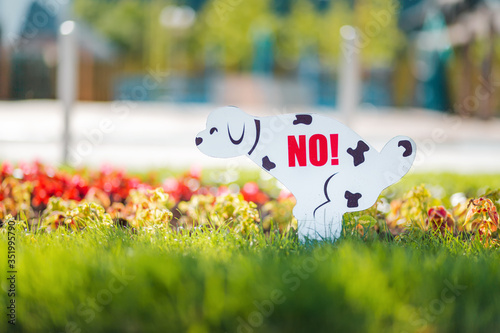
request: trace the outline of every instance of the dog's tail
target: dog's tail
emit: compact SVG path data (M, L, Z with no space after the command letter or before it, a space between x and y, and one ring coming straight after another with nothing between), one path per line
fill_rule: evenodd
M395 183L409 171L414 161L416 155L417 149L415 142L408 137L402 136L397 136L390 140L384 147L380 153L380 156L382 165L381 172L386 186L389 186Z

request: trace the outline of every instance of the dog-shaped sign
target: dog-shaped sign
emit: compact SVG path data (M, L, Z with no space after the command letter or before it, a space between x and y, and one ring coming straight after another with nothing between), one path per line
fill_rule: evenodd
M379 153L351 129L332 118L317 114L289 114L265 117L255 117L247 114L235 107L223 107L212 112L208 117L206 129L198 134L195 140L197 147L208 156L226 158L246 155L255 163L280 181L295 197L297 203L292 212L298 221L299 239L337 239L341 234L343 213L363 210L373 206L382 190L396 182L408 172L416 156L416 145L409 137L398 136L390 140Z

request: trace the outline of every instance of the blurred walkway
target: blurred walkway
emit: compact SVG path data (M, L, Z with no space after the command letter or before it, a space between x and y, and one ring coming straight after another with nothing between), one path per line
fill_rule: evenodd
M258 168L244 157L228 160L211 158L204 155L195 148L194 139L197 133L204 128L207 115L215 107L208 105L140 104L133 102L111 103L80 103L75 108L72 126L73 144L71 159L74 164L98 166L104 163L136 169L165 167L186 168L190 166L236 168ZM446 116L440 113L417 110L388 110L373 109L360 111L350 119L349 125L379 151L389 139L399 134L408 135L416 141L419 149L413 171L442 170L465 172L500 172L500 119L487 122ZM0 160L21 161L30 161L36 158L52 164L59 164L62 155L60 139L62 131L62 117L58 101L23 101L19 102L0 102ZM314 112L327 114L342 121L341 115L329 109L304 109L260 110L243 108L247 112L257 115L275 115L294 112Z

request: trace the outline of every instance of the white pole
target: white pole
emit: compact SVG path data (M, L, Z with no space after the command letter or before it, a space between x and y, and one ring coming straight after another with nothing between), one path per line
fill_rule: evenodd
M71 142L70 129L72 109L74 103L77 97L78 85L78 53L77 28L74 21L69 20L63 22L60 26L59 32L58 51L59 62L57 76L57 97L61 102L64 114L63 145L63 163L68 163L69 149Z
M360 49L357 44L358 34L355 28L351 26L342 26L340 32L342 38L341 53L339 64L338 97L337 96L339 110L343 116L345 124L349 126L352 117L359 105L361 90L360 57Z

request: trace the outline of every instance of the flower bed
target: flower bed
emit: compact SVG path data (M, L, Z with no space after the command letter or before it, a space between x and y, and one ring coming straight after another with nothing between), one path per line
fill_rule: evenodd
M122 171L106 166L97 171L84 170L75 172L58 169L37 162L20 164L15 166L5 161L0 168L0 217L2 221L12 216L26 222L28 228L50 231L63 227L78 230L93 226L102 227L120 226L130 228L160 227L174 230L179 227L188 228L204 225L216 228L223 225L238 233L249 234L256 232L275 230L286 232L295 230L296 223L291 212L296 201L289 192L283 191L277 196L262 190L256 182L248 181L240 187L207 185L203 181L200 172L191 170L175 178L168 178L160 181L153 179L146 181ZM383 194L373 207L363 212L345 214L345 234L356 235L363 239L374 238L403 241L408 233L418 231L428 235L476 240L489 247L499 246L498 235L499 220L497 211L500 194L500 190L490 190L476 198L468 198L460 192L444 200L432 196L428 188L421 184L401 196L389 198ZM449 201L449 209L444 208L443 201Z

